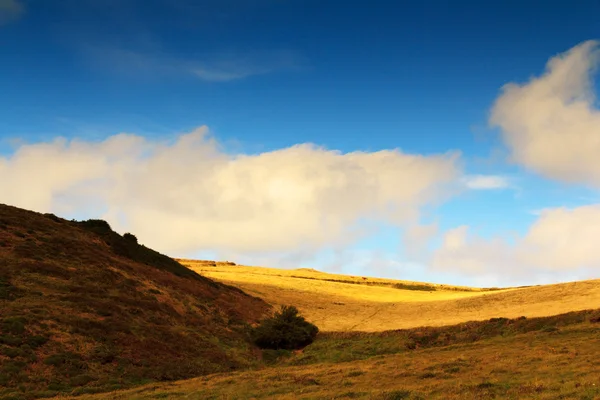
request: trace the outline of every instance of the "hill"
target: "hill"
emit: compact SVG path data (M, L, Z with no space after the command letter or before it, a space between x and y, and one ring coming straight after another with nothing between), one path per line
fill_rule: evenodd
M599 281L575 282L565 284L501 289L493 288L484 289L331 274L306 269L292 270L238 266L230 262L179 260L199 273L240 287L274 304L299 304L303 313L320 326L321 332L313 343L301 351L264 350L262 365L250 371L220 373L166 384L156 383L129 390L86 396L81 399L147 399L166 398L225 399L340 399L356 398L382 400L399 399L457 399L474 398L541 399L600 399L600 383L596 374L600 364L600 312L598 304Z
M264 301L246 294L236 288L203 277L166 256L138 244L134 235L118 235L103 220L67 221L50 214L45 215L0 204L0 399L21 399L47 397L62 393L78 394L118 389L148 382L180 379L250 366L257 363L257 351L248 340L247 327L262 317L271 308Z
M169 384L154 384L131 390L93 396L85 396L80 400L105 399L137 400L162 398L179 399L357 399L385 400L408 399L416 400L431 399L596 399L600 398L600 385L597 372L600 367L600 348L598 339L600 332L600 310L569 313L552 317L507 319L503 318L436 328L424 328L368 334L361 333L325 334L302 352L281 357L272 367L260 370L217 374Z
M444 326L474 320L484 320L497 317L515 318L520 316L535 317L549 316L574 311L595 308L600 304L600 280L504 289L490 288L485 289L376 278L339 275L301 269L297 270L282 270L270 268L238 266L222 263L208 263L189 260L180 260L184 265L209 278L235 286L274 305L294 304L307 319L316 324L323 331L365 331L372 332L424 326Z

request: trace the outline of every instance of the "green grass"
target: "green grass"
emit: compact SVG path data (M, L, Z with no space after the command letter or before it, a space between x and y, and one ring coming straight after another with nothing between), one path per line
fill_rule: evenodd
M507 337L530 332L559 333L561 328L598 320L600 313L600 309L567 313L550 317L528 318L522 317L514 319L500 318L495 318L485 321L473 321L455 325L442 327L429 327L373 333L351 332L327 332L319 334L318 339L311 345L305 348L302 353L294 357L282 358L282 363L286 365L305 365L319 363L335 363L362 360L377 356L401 353L427 348L466 344L492 338Z

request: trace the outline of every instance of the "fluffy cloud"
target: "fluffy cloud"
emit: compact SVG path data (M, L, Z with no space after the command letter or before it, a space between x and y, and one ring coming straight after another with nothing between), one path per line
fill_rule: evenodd
M465 272L471 274L481 274L492 271L500 271L504 268L514 265L514 252L511 246L502 238L486 240L475 235L469 233L469 227L465 225L447 231L444 235L442 245L434 252L431 265L434 269Z
M403 247L406 254L410 259L422 260L428 256L429 249L428 248L431 240L439 233L439 229L437 223L430 224L418 224L407 226L403 233L402 242Z
M21 17L25 10L24 6L20 1L14 0L0 0L0 25L10 22Z
M557 276L567 276L578 271L588 271L600 268L600 252L598 248L598 237L600 237L600 205L591 205L571 209L563 208L544 209L539 217L524 235L507 238L500 237L485 239L469 233L468 226L462 226L446 232L442 245L434 254L432 265L436 269L467 272L471 274L484 274L500 276L507 278L529 277L539 274L551 273Z
M369 222L382 222L398 225L418 221L420 207L440 200L452 190L459 174L457 153L432 156L409 155L397 150L389 150L370 153L356 152L344 154L305 144L256 155L227 155L209 135L206 128L202 127L169 143L154 141L130 134L120 134L99 142L58 139L50 143L24 145L8 158L0 158L0 201L31 209L67 214L86 213L98 216L98 210L104 210L104 216L117 230L134 232L143 243L174 255L182 255L201 250L237 252L277 252L312 249L352 242L372 228Z
M565 182L586 184L595 187L600 185L600 111L596 109L592 77L599 60L598 41L587 41L549 60L544 74L524 84L507 84L491 109L490 124L499 127L504 141L510 150L513 161L543 176ZM530 279L537 275L579 278L600 267L600 252L596 243L600 233L600 204L571 209L563 208L542 209L536 214L538 218L525 234L507 237L482 238L471 232L468 226L461 226L445 233L441 247L433 253L432 264L435 269L461 271L502 280L515 279ZM464 181L469 188L489 188L506 184L489 177L467 177Z
M587 41L549 60L544 74L521 85L513 83L506 85L493 107L490 119L491 124L501 129L504 141L511 151L513 160L531 170L550 178L568 182L589 184L596 187L600 186L600 111L595 108L592 77L599 59L598 41Z
M523 263L554 270L564 270L584 267L600 267L600 253L597 242L600 235L600 205L591 205L570 209L564 208L548 209L542 212L541 216L533 225L524 239L518 256L523 260Z

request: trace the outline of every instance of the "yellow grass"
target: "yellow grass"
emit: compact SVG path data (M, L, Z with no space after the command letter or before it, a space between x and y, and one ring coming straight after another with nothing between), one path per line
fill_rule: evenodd
M270 268L225 265L220 263L213 267L204 263L182 260L185 265L207 277L235 286L274 305L288 304L295 305L307 319L315 323L322 331L378 331L426 326L450 325L470 320L481 320L495 317L546 316L598 307L600 303L600 280L596 280L521 288L512 288L494 291L444 285L435 285L436 291L395 289L391 287L369 285L415 284L415 282L391 280L387 279L354 277L324 273L312 270L282 270ZM328 280L341 280L354 283L333 282Z
M429 348L407 347L401 336L394 334L356 334L355 340L342 334L321 335L314 344L300 352L278 361L271 367L262 367L257 370L217 374L177 382L152 384L130 390L79 397L77 399L154 399L158 398L189 399L339 399L357 398L378 400L395 399L591 399L600 398L600 382L597 372L600 368L600 325L591 319L558 327L547 321L530 321L535 330L499 333L479 339L480 331L471 324L449 327L445 337L451 338L467 329L460 340ZM295 304L307 318L317 324L322 331L377 331L433 325L448 325L471 320L482 320L495 317L548 316L571 311L597 308L600 303L600 280L531 287L494 290L436 285L436 291L397 289L394 284L411 284L423 290L421 283L327 274L312 270L287 270L181 261L206 276L238 287L275 305ZM491 320L484 328L491 329L499 323L514 326L504 320ZM568 322L569 315L561 317Z

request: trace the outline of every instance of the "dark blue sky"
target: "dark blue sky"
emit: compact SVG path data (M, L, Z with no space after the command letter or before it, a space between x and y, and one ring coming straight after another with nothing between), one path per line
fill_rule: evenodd
M125 130L164 134L207 123L221 139L236 138L252 152L258 142L265 148L275 148L308 141L343 150L399 147L413 151L428 152L473 146L473 128L486 127L487 111L503 83L524 80L541 68L549 57L587 39L597 37L599 30L600 1L579 1L575 7L566 2L528 1L475 2L471 1L354 2L290 1L244 1L28 0L21 20L3 25L0 32L0 122L0 135L9 136L77 133L85 126L103 136ZM187 70L200 63L215 64L238 63L250 76L225 82L206 82Z
M576 207L596 195L585 187L564 185L507 161L507 150L497 132L488 127L490 109L508 82L524 83L543 73L547 60L583 42L600 36L600 1L387 1L353 2L301 0L0 0L0 154L9 157L24 143L48 142L57 137L97 142L122 132L134 133L152 140L175 140L181 134L205 124L228 153L259 154L308 142L343 152L397 149L424 156L457 151L466 175L487 175L504 179L501 190L475 190L437 205L426 219L437 222L441 233L459 225L477 226L483 238L508 231L523 234L538 216L531 211L562 205ZM359 247L396 254L398 226L365 240Z

